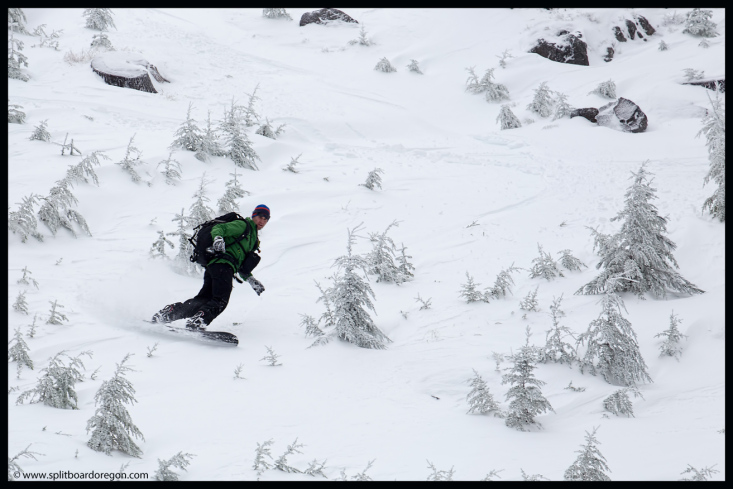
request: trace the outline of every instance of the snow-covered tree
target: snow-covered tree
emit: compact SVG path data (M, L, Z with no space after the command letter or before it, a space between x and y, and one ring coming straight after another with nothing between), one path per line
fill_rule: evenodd
M636 389L623 388L616 391L603 400L604 409L617 416L625 415L626 416L634 417L633 410L633 405L627 393L631 390L635 396L641 396L640 392Z
M686 481L707 481L709 476L710 478L714 473L718 473L719 471L713 468L716 464L710 467L705 467L699 470L689 464L688 465L687 469L680 474L692 473L692 478L683 478L679 480Z
M716 30L717 23L712 22L712 10L704 10L700 8L695 8L686 14L685 27L682 32L684 33L688 33L694 36L715 37L719 34Z
M433 463L427 460L428 464L428 468L432 469L432 473L428 476L427 481L451 481L454 474L454 466L448 471L443 470L439 470L435 467Z
M15 104L8 103L8 123L12 123L21 124L25 123L26 114L21 110L23 106Z
M95 151L86 156L77 165L71 165L67 171L66 179L72 183L89 183L87 177L91 178L94 183L99 187L99 180L94 170L94 166L101 166L100 158L108 160L111 159L109 157L99 151Z
M226 187L224 195L217 201L217 208L221 214L225 214L229 212L239 212L239 206L235 199L242 198L250 193L242 188L237 179L237 170L235 166L234 173L229 174L234 177L225 184Z
M33 362L28 353L30 349L26 342L24 340L20 331L20 328L17 328L11 342L15 343L8 349L8 360L17 362L17 378L19 379L23 367L27 367L32 371L34 367Z
M152 259L159 257L166 259L167 257L165 253L165 246L168 245L172 249L174 248L174 244L166 237L164 231L158 231L158 239L153 243L149 252Z
M682 350L679 345L680 340L688 336L679 332L678 326L681 321L673 311L670 316L670 328L654 336L656 337L663 337L664 341L660 346L660 356L671 356L677 358L680 356Z
M359 184L360 186L364 186L370 190L375 190L375 186L376 187L382 188L382 182L381 177L378 175L385 172L380 168L375 168L374 170L370 171L364 184Z
M38 282L30 276L33 273L25 267L21 270L23 273L23 275L16 283L23 285L33 285L38 290Z
M288 20L292 20L292 17L287 13L285 8L263 8L263 17L274 19L284 18Z
M510 401L505 423L509 427L522 431L526 431L525 426L534 425L541 428L541 424L535 420L536 416L549 410L555 412L551 405L542 394L540 388L546 383L534 377L533 371L536 367L537 348L529 345L530 332L527 327L526 344L520 350L509 357L513 363L512 367L507 368L508 372L502 376L502 384L511 384L505 398Z
M25 473L16 461L21 457L31 458L35 460L39 460L35 457L38 455L45 455L37 452L28 451L31 445L29 444L26 448L17 454L13 458L8 457L8 481L21 480L20 475Z
M506 60L515 56L511 55L508 49L507 49L500 55L495 56L499 58L499 64L501 68L505 69L507 64L506 65Z
M171 466L185 471L187 466L190 465L190 459L196 455L188 453L179 452L168 460L162 460L158 459L159 466L154 475L154 480L161 481L179 481L179 475L175 472L171 470Z
M256 134L273 139L277 139L277 137L281 135L285 128L286 124L281 124L274 130L268 118L266 118L265 123L261 124L259 128L256 130Z
M78 409L78 398L75 388L76 383L83 380L83 373L79 370L85 368L80 356L85 355L91 357L92 351L84 351L73 357L69 356L64 350L49 359L49 365L41 370L43 374L38 380L36 387L22 393L16 400L16 404L22 404L26 399L30 399L30 403L41 402L46 405L60 409ZM63 362L65 358L68 363Z
M296 468L289 465L287 461L288 456L294 453L303 453L298 449L303 447L304 445L298 443L297 437L294 442L290 445L288 445L287 449L274 463L274 468L281 471L288 473L300 473L303 472Z
M503 104L501 108L496 120L500 125L501 130L517 128L521 127L522 125L518 118L516 116L511 110L509 104Z
M260 360L262 361L263 360L269 362L269 366L279 366L283 365L281 363L277 363L280 356L280 355L276 354L272 348L268 346L266 346L266 351L267 349L268 354Z
M169 156L165 159L160 161L157 166L163 165L163 171L161 171L165 178L165 183L168 185L174 185L181 180L182 175L181 173L182 171L180 163L176 160L172 158L173 152L174 151L170 151Z
M495 83L491 80L494 78L493 72L495 68L489 68L480 80L478 78L474 71L474 67L466 68L469 73L469 77L466 81L466 90L474 94L485 93L486 102L498 101L506 99L509 99L509 92L506 86L502 84Z
M72 221L76 221L91 237L91 235L84 219L80 214L70 207L78 202L76 198L71 192L70 187L74 184L66 178L56 182L58 184L50 190L48 197L40 198L44 201L38 212L38 216L39 220L48 226L54 236L57 230L61 226L67 229L76 237L76 233L73 226Z
M567 95L559 92L555 92L556 96L555 103L555 112L553 117L553 121L562 118L569 117L573 109L572 108L567 101Z
M364 257L354 254L353 250L356 234L361 230L360 225L348 232L347 254L336 259L334 264L338 270L332 287L325 292L333 309L333 330L317 340L319 344L323 344L333 337L346 341L362 348L379 349L386 349L386 342L392 342L374 323L367 310L368 308L376 313L372 300L375 294L366 280L368 264ZM364 273L363 278L359 271Z
M187 110L186 119L179 127L174 134L175 138L169 148L172 149L183 149L189 151L196 152L201 149L202 139L203 138L201 129L197 126L196 121L190 116L194 105L190 102Z
M224 120L221 125L221 130L225 134L226 154L237 166L254 170L258 170L255 160L260 159L252 147L252 144L245 131L245 120L242 116L242 107L237 105L233 99L232 101L230 111L226 111ZM246 116L250 117L250 112L246 112ZM252 104L253 94L250 100Z
M393 221L385 230L383 233L370 233L369 238L373 245L372 251L367 254L365 258L368 266L367 272L377 276L376 281L383 282L400 284L408 280L411 274L406 276L404 267L410 264L403 261L402 267L394 263L397 258L396 251L396 247L392 239L387 234L392 227L398 227L398 221Z
M412 258L412 255L407 255L405 250L407 249L402 242L401 244L401 248L398 249L399 254L395 258L398 264L398 271L400 272L402 281L407 281L411 280L414 276L413 272L415 269L414 265L408 260Z
M550 308L550 314L552 322L552 328L546 331L546 343L544 347L541 351L541 362L550 362L565 363L570 366L575 359L577 354L575 348L563 339L568 336L573 337L573 333L565 326L560 326L560 318L565 316L565 312L560 309L562 299L562 295L558 298L553 298L553 302Z
M207 117L207 126L201 138L201 142L199 150L195 153L195 157L199 160L204 162L209 161L211 156L226 156L226 152L219 142L217 132L216 130L212 128L210 110Z
M18 204L20 208L16 211L9 212L8 219L8 229L15 234L19 234L21 238L21 242L25 243L29 235L32 236L39 241L43 241L43 237L37 229L37 220L34 212L33 207L39 203L39 196L31 193L30 196L23 197L22 202Z
M46 24L40 24L34 31L32 35L40 37L40 43L37 45L33 45L30 47L49 47L58 51L59 49L59 43L57 39L59 38L61 33L63 30L58 31L54 30L52 32L49 36L45 31Z
M397 72L396 68L392 65L386 57L384 57L379 60L379 62L375 65L374 70L387 73L392 72Z
M184 209L171 220L178 223L177 231L168 233L169 236L178 236L178 252L174 260L174 267L180 272L186 275L193 276L197 275L200 268L197 264L190 261L190 257L193 252L193 247L189 240L193 234L189 226L189 218L184 213Z
M548 87L546 82L541 82L540 86L535 90L533 100L527 106L527 110L537 114L541 117L547 117L551 115L554 103L552 96L552 92Z
M497 299L507 296L507 293L512 293L511 288L514 282L511 276L511 273L521 270L520 268L516 267L512 264L510 267L501 270L497 276L494 285L486 293Z
M26 26L27 20L22 8L8 8L8 28L12 32L16 32L20 33L29 34Z
M78 155L82 155L80 149L74 145L73 137L67 145L68 133L66 133L64 143L53 143L61 146L61 155L64 156L67 149L70 155L74 155L75 151Z
M47 129L47 120L42 120L39 125L34 127L34 131L29 138L31 140L39 140L49 142L51 138L51 136Z
M62 321L68 321L68 318L64 314L57 310L57 308L63 308L63 305L59 304L57 300L52 301L54 302L48 301L51 305L50 315L48 321L47 319L46 324L50 324L59 325L63 324Z
M301 314L302 320L300 325L305 327L305 337L312 336L317 338L325 333L318 327L318 323L313 317L309 315L305 315Z
M411 58L410 63L407 67L410 72L413 72L419 74L423 74L418 65L418 64L417 60Z
M98 34L94 34L90 46L95 49L101 49L111 51L115 50L105 32L101 32Z
M258 441L257 445L253 468L256 472L259 480L259 478L265 470L272 468L271 464L267 462L266 458L274 459L273 458L270 452L270 447L273 443L272 439L266 441L261 444Z
M315 458L303 472L304 474L309 475L314 477L318 475L322 476L327 479L327 476L323 472L327 460L320 462Z
M17 296L16 300L13 304L13 309L16 311L28 315L28 307L27 303L25 299L25 291L20 291Z
M558 275L563 278L564 276L557 266L557 262L553 259L549 253L544 252L540 244L538 244L539 257L532 260L532 266L530 270L529 278L538 278L536 277L544 278L549 281L553 279Z
M530 291L525 298L521 300L519 305L520 309L528 311L539 311L538 305L537 294L539 286L537 286L534 291Z
M479 302L489 302L489 298L488 294L481 293L478 289L479 284L474 282L473 277L466 271L467 282L465 284L461 284L461 290L458 296L466 300L466 303Z
M573 481L609 481L612 479L605 473L610 471L605 458L600 452L597 446L601 443L594 437L598 428L594 427L591 433L586 432L585 440L586 444L582 445L582 449L578 451L579 455L575 461L564 473L564 480Z
M302 153L295 157L296 158L291 157L291 161L287 166L283 168L283 171L288 171L294 173L299 173L299 169L298 171L295 167L295 165L300 163L298 160L302 154Z
M116 27L112 18L113 12L108 8L88 8L84 10L83 15L86 19L86 23L85 27L100 31L109 30L109 27Z
M616 86L612 79L601 83L593 90L588 94L592 94L594 93L606 98L613 99L617 99L616 90Z
M597 247L601 259L595 267L604 270L590 282L579 289L575 294L595 294L614 291L619 292L630 291L642 298L647 291L658 297L666 297L666 292L671 291L683 294L693 294L705 292L682 277L673 267L679 267L671 252L677 247L665 234L668 219L658 215L656 207L650 201L657 198L656 189L651 186L650 173L646 170L645 161L637 173L632 173L634 182L626 193L625 207L610 221L623 220L622 228L618 233L608 236L591 229L595 236L594 251Z
M362 23L360 29L359 38L354 40L350 40L348 44L353 45L358 44L364 46L370 46L374 44L374 43L371 39L367 38L365 27L365 24Z
M565 249L558 252L561 254L560 263L565 269L572 271L581 271L581 267L588 267L585 264L571 254L571 250Z
M711 99L711 108L702 120L703 127L697 135L705 134L710 165L709 170L704 180L703 186L711 180L719 186L712 196L704 201L703 210L707 209L712 216L718 218L720 222L725 222L725 111L724 100L720 96L721 89L717 85L715 93L715 99Z
M115 163L131 176L133 182L140 182L141 178L138 173L133 168L141 163L140 159L142 152L137 147L133 146L133 141L136 134L134 134L131 138L126 149L126 153L122 161Z
M206 186L212 182L206 179L206 173L204 172L197 190L193 196L195 200L189 209L188 223L191 227L195 227L200 224L210 220L214 218L214 210L207 205L210 200L206 195Z
M598 319L592 321L587 331L579 335L576 344L587 344L586 352L580 363L581 373L586 368L594 375L599 372L608 383L625 386L635 386L637 382L653 382L647 371L647 367L641 355L636 335L630 322L621 315L622 300L615 293L609 292L604 295L601 301L602 311Z
M502 417L504 416L498 404L494 399L490 391L488 386L479 373L474 369L474 377L467 381L472 389L466 397L470 407L467 414L475 413L482 414L492 413L496 417Z
M239 118L239 112L244 112L241 116L241 122L243 122L246 127L251 127L257 124L260 119L260 115L255 111L255 102L262 99L256 95L259 88L259 82L254 88L252 93L249 96L248 104L246 108L239 106L235 106L234 101L232 103L231 113L236 113Z
M658 45L658 50L663 51L665 51L669 49L669 47L662 39Z
M112 450L119 450L131 456L141 458L142 451L133 440L133 437L144 440L143 434L133 422L125 405L137 402L134 397L135 389L125 375L134 369L124 364L128 361L131 354L127 354L118 365L112 378L104 381L95 395L95 406L97 406L95 413L87 422L87 433L93 431L87 445L92 449L110 455Z
M28 61L26 56L21 53L24 45L22 41L15 39L12 33L8 41L8 79L16 79L27 82L29 80L29 76L21 70L22 66L28 67Z
M710 46L710 44L707 39L703 37L698 46L704 48L709 48Z

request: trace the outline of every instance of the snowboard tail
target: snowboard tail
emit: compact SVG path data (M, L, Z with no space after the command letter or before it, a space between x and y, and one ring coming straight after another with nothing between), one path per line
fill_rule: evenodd
M175 327L167 323L161 323L145 320L145 322L161 326L166 330L180 335L212 342L228 344L234 346L238 346L238 340L237 336L229 332L220 331L198 330L194 330Z

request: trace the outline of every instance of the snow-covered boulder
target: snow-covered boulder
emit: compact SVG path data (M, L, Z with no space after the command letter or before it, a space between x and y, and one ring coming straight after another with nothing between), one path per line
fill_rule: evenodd
M333 8L325 8L318 10L304 13L301 18L299 26L303 26L311 23L324 24L333 21L339 20L344 22L357 23L358 22L340 10Z
M648 120L646 114L633 102L620 96L618 100L605 105L599 108L596 118L598 125L606 126L626 132L638 133L646 131L648 124Z
M592 108L583 108L571 110L570 117L571 118L580 116L585 118L591 122L597 123L596 116L599 112L599 110L591 107Z
M90 65L93 71L102 77L106 83L110 85L135 89L152 93L157 93L150 78L151 73L157 82L169 82L158 71L156 67L143 58L139 54L119 51L110 51L93 58Z
M588 66L589 62L586 43L582 39L582 34L578 31L571 33L563 30L558 33L556 42L548 42L543 38L537 40L537 44L528 52L537 54L548 59L562 63L581 65Z
M629 39L633 40L637 37L645 41L647 40L642 33L642 29L649 37L656 32L656 31L646 18L640 15L635 15L634 20L626 19L624 23L626 28L625 30L618 26L613 26L612 30L615 37L619 42L627 42L627 38L625 34L627 34Z

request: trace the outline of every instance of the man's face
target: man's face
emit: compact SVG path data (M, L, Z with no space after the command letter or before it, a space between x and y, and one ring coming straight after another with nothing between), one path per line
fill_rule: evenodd
M269 220L269 217L265 217L261 215L257 215L251 219L253 220L253 221L256 225L258 231L263 229Z

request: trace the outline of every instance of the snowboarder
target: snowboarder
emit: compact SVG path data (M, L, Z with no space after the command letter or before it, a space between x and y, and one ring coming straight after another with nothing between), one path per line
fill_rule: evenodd
M265 205L258 205L254 210L251 218L218 224L212 227L211 232L214 251L225 254L220 257L212 259L206 267L203 286L196 296L185 301L168 305L152 316L152 321L166 323L188 317L186 328L194 330L203 330L227 307L236 273L251 286L258 296L265 290L264 285L251 275L251 271L260 259L254 251L259 251L258 231L262 230L270 219L270 209ZM243 240L235 242L249 227L249 232Z

